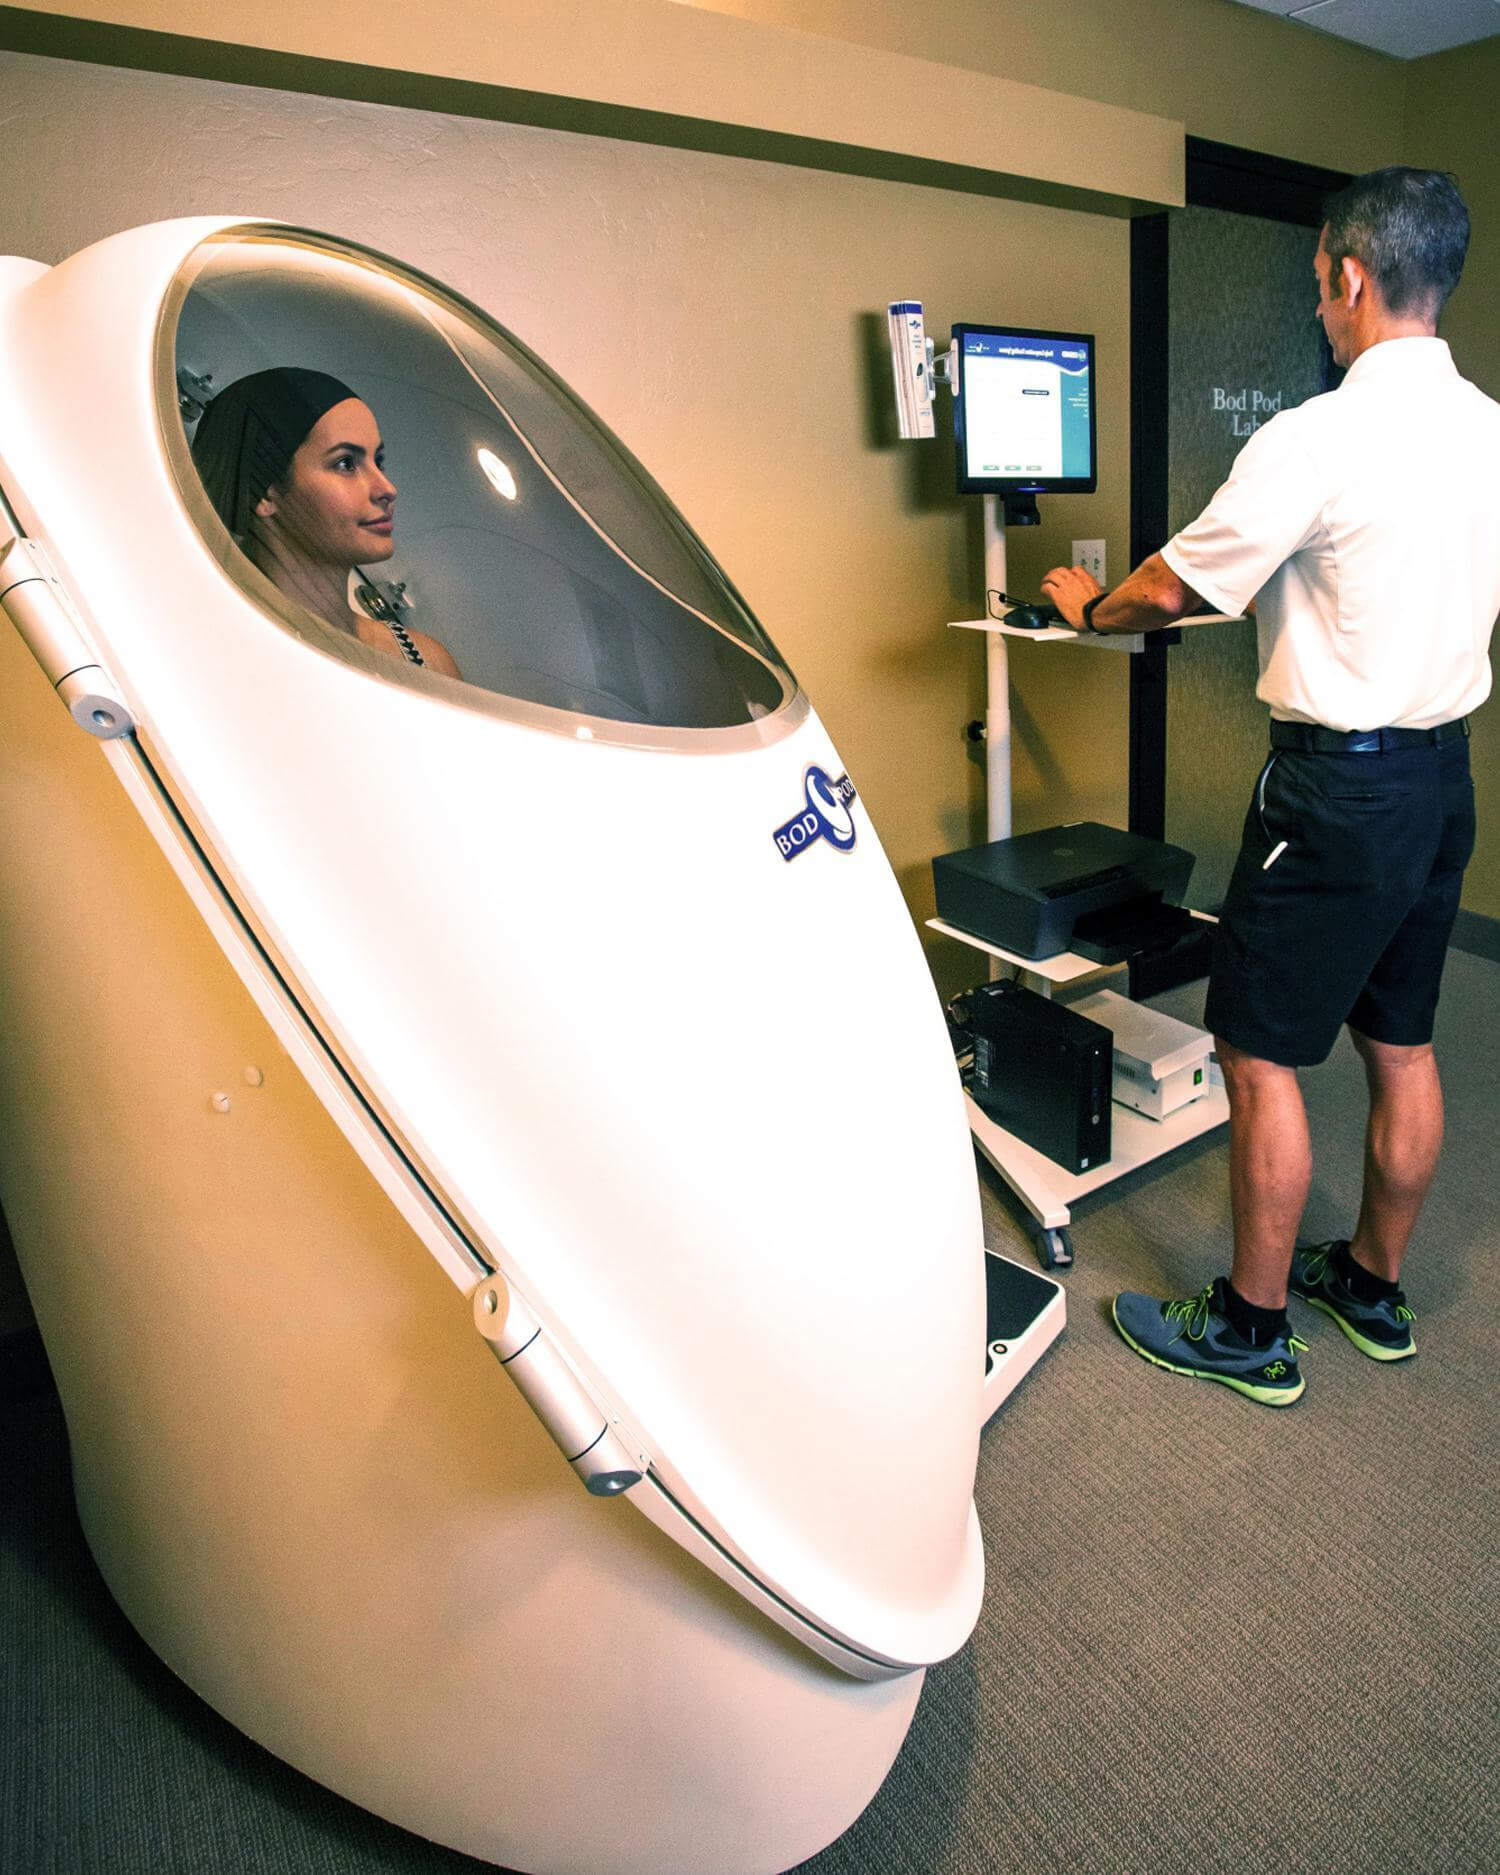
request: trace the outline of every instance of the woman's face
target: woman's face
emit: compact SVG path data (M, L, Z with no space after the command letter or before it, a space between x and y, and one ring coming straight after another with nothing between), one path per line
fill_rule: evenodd
M283 531L307 558L341 569L389 559L394 550L393 523L396 487L382 471L384 453L375 416L364 402L352 397L328 409L295 452L283 483L273 486L255 507L268 532Z

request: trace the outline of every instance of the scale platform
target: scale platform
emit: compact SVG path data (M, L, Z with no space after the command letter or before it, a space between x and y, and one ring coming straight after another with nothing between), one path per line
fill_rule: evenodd
M986 1351L981 1424L986 1424L1060 1334L1066 1324L1066 1295L1060 1284L988 1249L984 1256L986 1283Z

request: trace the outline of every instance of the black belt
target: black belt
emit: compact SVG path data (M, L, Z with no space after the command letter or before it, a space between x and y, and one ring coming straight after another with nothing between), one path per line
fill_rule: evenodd
M1270 724L1270 744L1273 749L1295 749L1323 753L1377 753L1392 749L1437 745L1471 735L1468 718L1461 718L1427 729L1387 727L1363 731L1337 731L1320 725L1274 720Z

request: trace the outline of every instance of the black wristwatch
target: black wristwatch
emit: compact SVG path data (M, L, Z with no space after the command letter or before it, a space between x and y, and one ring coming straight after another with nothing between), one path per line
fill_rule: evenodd
M1087 600L1082 609L1082 624L1079 630L1095 635L1109 635L1093 625L1092 618L1095 609L1109 594L1102 592Z

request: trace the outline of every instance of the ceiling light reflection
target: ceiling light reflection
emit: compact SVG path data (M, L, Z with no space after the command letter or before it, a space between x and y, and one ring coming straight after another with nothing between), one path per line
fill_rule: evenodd
M477 460L484 475L494 489L504 498L512 501L517 498L518 490L514 475L507 465L486 447L480 447L477 452Z

